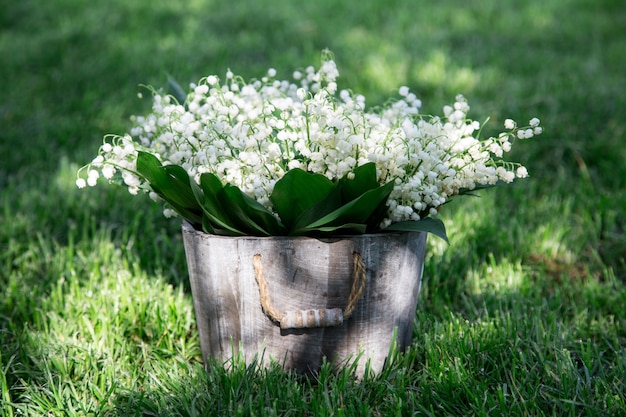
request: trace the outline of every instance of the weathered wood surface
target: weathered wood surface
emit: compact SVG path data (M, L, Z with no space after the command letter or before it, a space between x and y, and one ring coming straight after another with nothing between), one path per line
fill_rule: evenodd
M298 372L313 373L321 366L323 356L338 364L354 359L362 352L357 368L357 374L362 374L367 360L374 372L383 368L395 331L397 335L396 345L402 350L410 343L423 268L426 234L418 233L364 235L329 239L274 237L224 237L205 234L183 224L183 234L201 346L205 363L210 357L225 361L240 350L248 363L258 354L263 354L262 362L268 364L272 360ZM339 326L283 330L262 311L253 264L254 255L260 254L273 305L282 312L342 309L346 306L351 289L353 273L353 254L356 250L361 255L367 271L367 283L352 315Z

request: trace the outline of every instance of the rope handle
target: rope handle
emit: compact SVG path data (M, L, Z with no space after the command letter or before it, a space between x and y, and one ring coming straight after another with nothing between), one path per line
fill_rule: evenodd
M339 326L351 316L364 290L366 282L366 269L360 254L354 251L353 256L353 278L351 290L345 309L338 308L326 309L313 309L280 311L271 303L269 288L264 276L260 253L253 256L253 261L256 281L259 287L260 298L262 307L265 314L273 321L279 324L281 329L297 329Z

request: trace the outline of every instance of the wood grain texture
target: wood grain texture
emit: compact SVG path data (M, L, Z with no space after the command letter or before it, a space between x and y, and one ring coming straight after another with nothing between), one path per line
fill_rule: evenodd
M279 362L287 369L305 373L315 373L321 365L323 356L338 364L348 363L359 355L356 374L362 375L367 360L375 373L383 367L395 332L397 336L395 342L401 351L410 343L421 281L426 239L426 233L379 234L320 239L304 237L227 237L211 235L196 231L184 223L183 236L202 351L205 362L210 358L225 361L240 351L249 363L257 354L262 356L262 363ZM273 304L282 311L315 310L330 310L345 307L351 290L353 271L353 255L355 251L361 254L367 273L367 285L350 318L337 327L282 329L262 311L252 258L257 254L262 255L264 272Z

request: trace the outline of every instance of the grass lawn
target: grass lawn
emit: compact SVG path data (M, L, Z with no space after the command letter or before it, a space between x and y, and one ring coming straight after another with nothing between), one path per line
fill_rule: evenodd
M622 0L460 1L386 0L290 2L255 1L81 0L3 0L0 9L0 362L0 416L196 416L203 415L310 416L473 415L626 416L626 123L626 6ZM115 186L78 190L74 185L76 168L90 161L106 133L124 133L131 127L129 116L149 111L150 101L136 98L142 84L166 87L168 74L184 84L230 69L247 77L258 76L273 66L284 79L295 69L317 62L326 46L334 52L341 74L340 84L366 95L372 106L405 84L421 97L425 112L437 114L461 92L469 99L472 119L490 120L485 133L496 132L508 116L522 122L538 115L545 130L543 135L518 145L512 157L528 167L531 178L449 204L440 214L449 229L450 245L430 237L412 347L379 375L356 381L347 369L335 374L326 366L315 380L238 363L203 370L178 221L164 219L158 207Z

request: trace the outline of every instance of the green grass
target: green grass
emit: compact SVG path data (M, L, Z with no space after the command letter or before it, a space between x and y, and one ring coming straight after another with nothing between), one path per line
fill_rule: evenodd
M293 2L196 0L187 2L133 0L98 2L81 0L2 2L0 9L0 239L0 415L154 416L237 415L337 416L474 415L626 416L626 132L623 121L626 110L626 8L621 0L465 1L382 0ZM431 237L412 346L379 376L356 381L347 369L335 374L328 365L316 380L235 363L203 370L179 225L162 217L158 208L115 187L79 190L74 187L75 169L91 159L104 134L126 132L130 115L146 112L150 102L137 100L138 84L165 86L168 74L185 84L229 68L248 77L260 74L272 65L282 77L317 60L326 46L335 53L342 76L340 81L376 104L400 85L407 85L423 99L425 112L437 113L461 91L469 100L473 119L492 119L486 130L495 131L508 116L522 121L538 115L546 133L520 145L513 155L530 169L529 180L449 204L442 213L451 239L450 247Z

